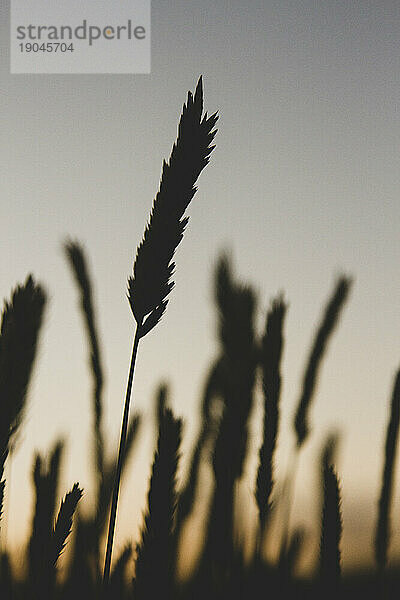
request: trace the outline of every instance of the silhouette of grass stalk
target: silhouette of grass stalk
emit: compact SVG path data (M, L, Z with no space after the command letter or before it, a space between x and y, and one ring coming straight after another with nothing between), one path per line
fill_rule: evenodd
M218 595L225 584L229 575L234 570L234 514L237 483L242 476L247 455L249 435L249 421L254 399L255 378L259 352L256 344L254 323L256 299L253 289L234 280L229 258L225 255L221 257L217 266L215 281L215 296L219 311L218 334L221 348L220 365L220 395L222 402L222 413L219 423L212 455L212 463L214 478L214 487L211 499L201 569L213 574L214 593Z
M311 350L303 380L303 384L294 423L295 432L297 437L297 447L300 449L309 435L310 429L308 421L308 416L315 390L319 371L329 340L337 325L351 287L352 281L349 277L341 276L338 280L333 293L325 309L323 318L317 330Z
M261 355L261 363L263 378L264 408L263 437L262 445L259 452L259 465L257 474L255 495L259 514L259 524L258 555L262 550L265 537L267 524L271 509L271 495L273 487L274 456L278 432L279 418L279 406L281 382L280 365L283 346L283 335L282 330L287 307L282 298L280 297L273 301L267 316L265 332L262 342Z
M310 433L309 413L314 396L319 373L329 340L337 326L344 306L347 300L352 284L352 278L342 275L338 279L333 292L327 304L321 321L316 332L304 374L302 387L297 409L294 420L294 428L296 436L296 445L292 454L283 488L283 494L285 501L281 547L281 556L286 554L289 534L292 498L294 492L299 453Z
M35 504L35 509L32 524L32 531L28 547L29 567L29 576L33 597L39 599L45 597L50 594L54 584L55 578L54 560L52 560L53 528L53 523L60 469L60 463L64 446L63 441L58 441L52 450L47 465L40 454L36 455L32 473L36 499Z
M175 513L177 504L176 477L180 454L182 423L181 419L175 418L171 410L167 408L163 412L160 422L156 452L155 452L148 494L148 507L145 514L141 534L141 540L137 547L136 570L134 584L135 600L147 599L152 600L161 597L170 598L172 593L174 562L173 552L174 548L174 529Z
M5 303L2 314L0 334L0 481L3 476L5 462L9 453L11 440L16 434L24 413L27 391L36 353L39 332L41 327L46 299L45 294L41 286L36 284L32 276L28 276L24 284L16 287L11 296L11 300ZM0 517L2 515L5 483L3 479L0 483Z
M93 301L92 285L90 279L84 249L78 242L69 241L64 244L64 249L80 292L80 302L86 330L90 347L90 362L93 381L94 444L95 448L95 470L98 481L97 484L101 489L104 469L104 439L102 429L102 415L103 411L102 400L102 394L104 377L99 343Z
M385 458L382 479L382 484L379 502L379 508L375 539L375 558L378 572L382 573L386 566L389 545L390 529L390 511L393 493L394 474L396 453L398 438L400 415L400 371L398 371L395 382L391 400L391 409L390 418L387 429L385 449Z
M333 465L327 465L324 470L324 500L321 524L320 555L320 574L321 580L327 595L334 596L340 579L341 571L340 558L341 560L340 544L342 532L341 502L338 478Z
M131 393L139 341L157 325L165 311L168 302L167 297L175 284L171 280L175 267L173 257L176 249L183 237L188 218L183 216L197 189L195 184L201 172L208 163L213 148L211 144L216 132L214 128L218 118L217 113L207 118L207 113L203 116L203 95L202 78L200 77L194 96L189 92L179 123L177 140L173 147L169 162L164 162L159 190L154 201L148 224L141 242L138 247L133 268L133 276L128 279L128 299L137 325L133 345L123 416L116 474L113 490L103 579L104 587L108 584L110 573L112 550L122 467L125 449Z
M52 547L51 560L55 566L64 549L72 529L72 520L79 501L82 497L83 491L79 488L79 484L75 483L71 491L67 493L64 499L61 503L59 511L54 529Z

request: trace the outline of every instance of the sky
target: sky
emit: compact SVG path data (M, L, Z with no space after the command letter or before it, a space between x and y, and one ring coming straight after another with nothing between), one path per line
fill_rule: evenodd
M354 287L323 367L312 412L313 436L301 456L293 523L312 524L318 504L315 462L327 433L337 428L342 434L338 467L342 485L344 530L343 555L345 567L358 558L370 561L388 407L395 373L400 364L399 203L400 6L397 2L364 0L351 2L266 0L247 3L220 0L152 2L150 75L11 75L9 71L9 3L1 0L0 220L1 224L0 296L7 299L13 286L31 272L46 287L49 301L25 422L11 467L7 535L10 546L21 549L32 516L31 471L34 450L46 452L60 435L67 440L62 492L78 480L85 489L87 504L93 487L90 469L90 380L85 339L74 286L61 246L68 235L84 243L90 260L106 368L105 423L111 450L117 443L134 326L126 296L126 282L158 185L162 161L169 156L183 102L202 73L206 111L219 111L217 147L199 180L199 189L187 212L191 220L176 257L176 285L162 323L141 343L132 404L144 417L143 431L122 492L118 521L117 546L136 535L145 499L152 449L154 395L160 381L169 381L171 405L185 420L184 456L188 451L196 431L200 395L207 368L217 351L212 285L213 269L222 250L231 252L237 276L256 287L259 302L258 323L261 332L271 297L282 290L289 304L285 333L281 427L276 472L282 480L293 441L292 423L303 369L315 327L339 272L354 276ZM399 476L396 481L392 555L400 557ZM253 417L252 453L258 449L261 417L260 398ZM255 461L250 459L243 489L251 504Z

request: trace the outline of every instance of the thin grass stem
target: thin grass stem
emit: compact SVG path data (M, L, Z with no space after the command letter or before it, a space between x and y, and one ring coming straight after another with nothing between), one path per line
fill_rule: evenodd
M134 372L140 335L141 322L137 326L134 340L130 366L124 409L119 448L118 459L114 484L113 489L112 501L108 533L106 553L103 580L104 588L108 585L110 574L112 550L115 528L116 517L120 484L123 461L125 451L130 403Z

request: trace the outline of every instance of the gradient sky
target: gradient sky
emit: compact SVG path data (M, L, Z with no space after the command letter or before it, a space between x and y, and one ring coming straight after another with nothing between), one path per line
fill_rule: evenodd
M171 403L186 420L184 450L188 449L196 428L199 396L208 364L216 352L215 313L212 303L212 270L220 250L230 249L239 276L255 285L259 295L259 324L262 328L270 298L282 289L289 303L283 369L282 430L278 459L278 475L283 475L292 441L291 423L304 365L314 329L338 272L353 274L356 282L339 328L329 348L312 413L313 436L302 456L294 522L308 522L308 505L317 511L315 461L327 432L334 427L342 432L339 468L343 491L345 565L361 550L368 560L378 492L388 404L394 376L400 362L399 198L400 4L383 0L338 2L252 0L249 4L233 0L152 2L152 71L150 75L9 75L9 3L1 0L1 186L0 207L1 231L0 296L7 297L12 287L31 271L46 287L50 301L25 423L12 468L8 537L14 548L22 543L32 512L30 473L33 449L46 451L59 434L68 438L63 491L78 479L90 498L90 381L85 343L76 292L60 246L68 234L84 242L91 260L107 372L106 427L111 442L117 443L134 323L125 297L126 281L158 185L162 159L169 156L183 100L203 73L206 110L220 112L217 148L199 181L199 190L188 211L191 220L177 257L176 285L164 320L141 345L133 403L144 414L145 430L123 489L118 525L117 546L136 533L150 469L153 399L157 384L164 378L171 383ZM261 412L255 411L253 446L256 452ZM358 531L360 548L351 547L351 537ZM400 522L395 517L392 526L400 541ZM252 478L243 490L251 500ZM396 517L400 507L396 492Z

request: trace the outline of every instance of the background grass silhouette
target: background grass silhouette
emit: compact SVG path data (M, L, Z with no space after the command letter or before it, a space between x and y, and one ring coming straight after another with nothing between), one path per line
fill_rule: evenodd
M338 436L334 433L328 438L321 454L321 483L320 552L314 579L304 580L297 576L295 567L304 546L304 530L289 530L285 547L274 562L266 558L264 550L270 533L269 520L280 522L288 500L276 486L274 473L274 452L279 440L279 391L282 377L280 363L284 345L284 319L288 306L281 295L272 300L263 334L258 335L255 326L256 296L251 287L236 280L230 259L224 254L217 263L214 284L219 323L218 332L220 350L206 378L198 436L194 443L186 481L177 483L177 469L183 422L174 416L169 406L167 386L160 384L155 403L158 439L149 488L147 504L140 541L130 540L114 562L108 592L110 598L155 598L164 595L169 598L231 598L260 597L265 594L282 597L313 597L320 594L342 597L349 593L378 598L383 589L389 598L399 591L397 572L385 567L389 557L389 526L398 426L398 375L393 390L384 459L382 489L377 515L376 552L376 573L361 579L342 578L340 554L342 526L339 477L334 466ZM89 366L93 376L93 475L97 483L94 515L82 517L75 511L83 494L77 483L65 497L56 516L58 500L58 481L63 448L61 439L54 445L47 459L36 454L32 471L35 501L31 535L27 547L27 570L24 579L14 576L7 551L3 554L1 564L1 598L96 598L102 596L101 583L102 541L111 499L111 476L116 459L105 459L105 436L99 433L101 425L101 388L99 384L100 336L96 331L93 295L86 255L80 243L69 242L65 250L81 297L80 305L90 350ZM254 490L258 508L257 537L252 558L245 558L243 526L237 518L237 483L243 475L243 466L249 451L247 440L252 401L259 386L264 394L264 425ZM201 464L208 465L214 474L203 546L191 577L182 583L176 575L182 545L183 525L196 513ZM57 562L69 539L72 527L73 533L67 554L69 568L63 581L57 575ZM131 421L128 449L133 450L140 419L136 414ZM9 319L15 291L3 311L3 321ZM329 312L337 293L337 285L325 312ZM23 388L26 395L30 377ZM33 365L34 355L31 350L30 359ZM40 322L34 334L39 334Z

